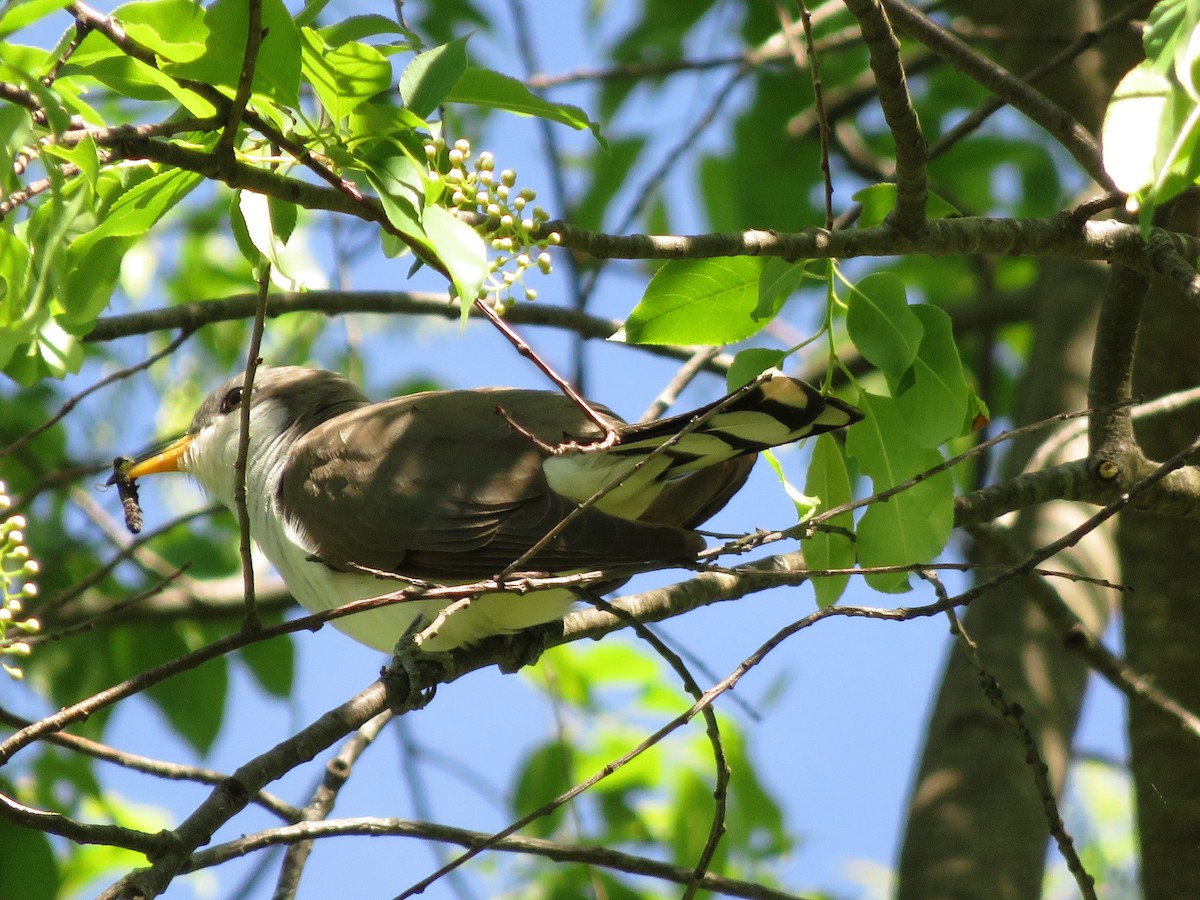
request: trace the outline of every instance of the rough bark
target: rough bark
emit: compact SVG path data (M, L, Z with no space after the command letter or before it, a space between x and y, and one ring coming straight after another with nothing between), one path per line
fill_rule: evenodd
M1200 613L1197 609L1196 561L1200 556L1200 524L1132 511L1121 516L1118 542L1125 580L1135 588L1122 607L1127 661L1190 710L1200 709ZM1195 895L1200 878L1200 748L1167 716L1153 708L1135 703L1129 709L1129 732L1141 852L1143 893L1146 900L1168 900ZM1195 339L1200 332L1200 316L1173 289L1160 283L1151 293L1139 332L1139 351L1134 383L1135 392L1153 397L1200 383L1200 360ZM1135 431L1144 451L1153 458L1163 458L1191 442L1200 431L1200 411L1194 407L1141 423Z
M977 674L958 647L951 646L913 791L899 867L898 898L971 898L1007 900L1039 897L1049 831L1023 748L1010 727L983 695ZM1062 786L1088 674L1082 660L1063 646L1063 636L1038 610L1034 592L1045 588L1027 580L1012 582L975 602L963 619L967 632L978 642L984 666L997 678L1007 700L1023 707L1055 786ZM1084 405L1097 298L1103 290L1104 272L1066 264L1048 266L1032 364L1022 388L1026 420ZM1023 514L1010 540L1000 543L982 536L969 551L970 560L983 565L1017 562L1016 554L1041 546L1077 525L1091 510L1059 502ZM1095 534L1070 553L1059 555L1051 565L1103 576L1115 575L1111 549L1104 534ZM1108 599L1095 588L1080 584L1055 584L1060 595L1093 630L1103 631ZM1033 447L1017 447L1013 452L1026 459Z
M931 719L913 793L899 865L898 897L906 898L1036 898L1040 895L1049 830L1028 764L1011 728L988 703L964 654L952 647ZM976 602L965 617L965 628L979 644L983 663L998 680L1007 700L1022 705L1057 790L1063 785L1088 674L1083 663L1063 646L1063 635L1039 613L1032 593L1045 587L1018 581ZM1085 404L1096 308L1105 273L1079 264L1050 263L1044 265L1034 352L1021 386L1021 423ZM998 58L1012 71L1023 72L1100 22L1111 11L1091 2L1037 2L1023 6L1018 17L1009 6L965 0L952 7L978 24L1007 28L1009 39L996 46ZM1111 88L1137 53L1130 35L1123 35L1082 57L1073 68L1037 86L1095 132ZM1092 511L1067 504L1053 504L1022 514L1005 548L981 538L968 552L974 562L1010 561L1071 529ZM1115 554L1109 533L1098 533L1054 561L1057 566L1115 579ZM1052 586L1091 630L1102 631L1108 612L1108 596L1079 583ZM1010 474L1024 465L1033 447L1015 446L1007 463ZM1084 451L1076 445L1066 452L1076 457Z

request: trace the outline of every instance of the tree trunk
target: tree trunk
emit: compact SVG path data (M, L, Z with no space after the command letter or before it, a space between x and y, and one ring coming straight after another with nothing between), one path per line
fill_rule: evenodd
M1200 523L1125 511L1119 521L1119 545L1125 581L1135 589L1124 601L1124 628L1127 662L1190 710L1200 710L1200 611L1197 607L1196 562L1200 555ZM1200 887L1200 745L1171 718L1147 704L1130 704L1129 731L1141 852L1143 892L1146 900L1170 900L1197 895ZM1158 283L1148 299L1139 334L1140 351L1134 382L1135 392L1152 398L1200 383L1200 360L1195 338L1200 332L1200 315L1171 287ZM1146 454L1162 459L1187 446L1200 432L1200 409L1194 406L1140 422L1135 431Z
M1014 900L1039 897L1049 832L1041 802L1022 746L1009 723L991 706L980 687L978 675L958 647L953 645L931 719L913 792L899 866L899 899L925 900L944 897ZM1020 704L1057 788L1063 784L1088 672L1080 657L1063 646L1063 635L1038 611L1033 592L1048 586L1020 578L975 601L964 617L965 630L978 642L984 667L997 679L1007 702ZM1103 291L1104 272L1098 268L1067 264L1047 265L1033 363L1023 385L1025 421L1084 406L1097 299ZM970 550L971 561L981 565L1006 564L1067 532L1093 511L1076 504L1054 503L1024 514L1004 546L984 533ZM1047 565L1107 577L1116 575L1112 552L1104 533L1096 533ZM1108 608L1106 593L1089 584L1062 582L1052 586L1093 631L1103 631ZM1033 447L1015 447L1013 453L1026 460Z

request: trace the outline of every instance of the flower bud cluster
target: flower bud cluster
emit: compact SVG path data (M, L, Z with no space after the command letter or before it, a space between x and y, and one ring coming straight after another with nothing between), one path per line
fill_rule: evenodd
M21 634L32 634L40 631L40 622L35 618L24 616L24 602L36 597L38 593L37 584L32 580L40 570L38 562L32 558L25 542L26 519L20 515L10 515L0 525L0 622L0 666L11 678L20 679L23 675L22 669L7 660L28 657L32 650L27 641L9 637L9 628ZM5 483L0 480L0 515L12 505Z
M495 294L502 308L515 302L514 291L519 284L526 300L536 300L537 292L523 283L527 270L535 268L543 274L550 274L552 262L548 248L560 243L561 237L556 231L540 237L534 236L551 217L543 208L531 205L537 195L531 188L517 188L517 173L511 168L496 173L494 155L485 150L472 160L470 142L460 138L448 150L443 139L437 138L426 143L425 152L431 167L438 169L443 158L450 166L443 176L451 192L450 201L455 209L485 218L480 229L495 253L489 263L491 276L480 295Z

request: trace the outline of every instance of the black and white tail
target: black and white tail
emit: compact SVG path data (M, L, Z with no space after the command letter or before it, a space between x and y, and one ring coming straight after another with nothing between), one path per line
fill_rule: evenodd
M672 462L667 471L667 476L684 474L736 457L791 443L812 435L838 430L861 420L864 414L855 407L836 398L825 396L806 382L779 374L747 390L737 391L717 401L687 413L627 428L621 444L609 451L615 455L639 456L669 440L698 418L712 413L706 420L663 452Z

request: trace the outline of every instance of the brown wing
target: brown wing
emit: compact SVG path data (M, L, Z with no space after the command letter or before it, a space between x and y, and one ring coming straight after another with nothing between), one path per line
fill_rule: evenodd
M294 446L280 484L280 505L289 522L319 558L335 566L359 565L421 577L450 580L483 577L503 569L545 535L577 505L549 489L542 467L542 453L495 412L497 405L546 443L595 438L600 432L569 400L554 393L501 389L425 393L365 407L330 420L307 434ZM616 564L685 559L704 547L702 538L681 528L635 522L589 509L573 521L523 568L559 571Z

